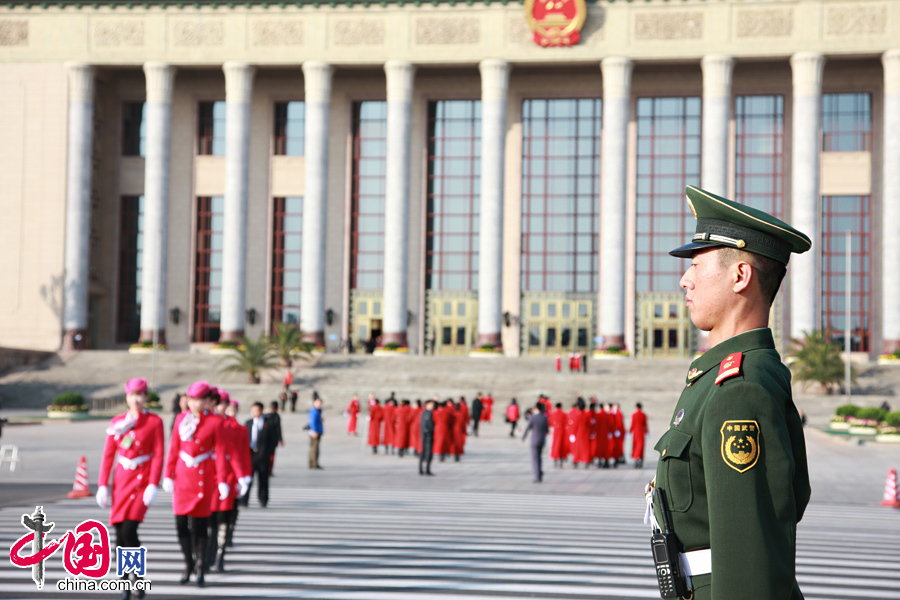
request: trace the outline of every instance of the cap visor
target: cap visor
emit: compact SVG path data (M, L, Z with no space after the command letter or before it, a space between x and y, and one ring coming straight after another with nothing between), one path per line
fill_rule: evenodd
M692 258L695 253L699 251L723 246L725 245L713 242L692 242L668 252L672 256L683 258Z

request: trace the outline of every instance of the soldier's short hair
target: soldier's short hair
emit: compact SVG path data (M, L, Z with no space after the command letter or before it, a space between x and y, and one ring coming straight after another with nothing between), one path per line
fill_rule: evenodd
M757 277L763 298L771 305L779 289L786 272L786 266L771 258L731 247L723 247L718 250L718 262L721 267L727 267L736 262L741 261L749 263Z

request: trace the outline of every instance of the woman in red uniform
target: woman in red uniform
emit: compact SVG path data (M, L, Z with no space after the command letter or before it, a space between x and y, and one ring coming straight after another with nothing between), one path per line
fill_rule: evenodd
M548 421L553 434L550 449L550 457L554 462L554 466L561 467L566 455L565 453L566 443L566 414L562 409L562 403L557 403L554 410L550 415Z
M423 411L421 399L417 399L416 404L412 407L410 417L410 447L415 451L418 456L422 451L421 424L421 414Z
M433 453L439 456L439 460L443 462L450 449L452 433L450 419L450 410L445 403L441 404L438 400L436 403L439 407L434 410L432 415L434 426L434 432ZM447 399L448 404L453 402Z
M395 415L397 407L396 400L388 398L382 408L382 418L384 426L382 441L385 447L385 454L394 454L394 441L396 425L395 420Z
M143 408L148 396L147 380L142 378L128 380L125 387L128 412L113 418L108 429L101 462L99 484L96 500L101 509L109 506L110 496L112 500L110 522L115 528L117 546L138 548L140 544L137 533L138 525L142 522L148 508L155 500L162 472L164 448L164 431L162 419ZM111 495L107 484L114 469ZM125 591L120 598L127 600L131 597L131 591ZM136 590L136 598L144 598L144 590Z
M357 435L357 425L358 415L360 411L360 405L357 394L354 394L344 414L348 417L348 419L346 431L347 435Z
M214 500L227 498L231 490L227 482L227 446L222 419L206 410L206 399L211 393L209 383L201 381L190 385L187 394L189 411L180 414L171 437L165 469L164 489L173 493L173 505L179 542L185 559L185 569L180 580L182 584L187 583L196 566L198 588L205 585L204 574L208 541L208 523Z
M372 449L372 454L377 454L377 449L380 442L382 421L383 419L382 407L380 405L380 401L370 393L368 404L368 444Z

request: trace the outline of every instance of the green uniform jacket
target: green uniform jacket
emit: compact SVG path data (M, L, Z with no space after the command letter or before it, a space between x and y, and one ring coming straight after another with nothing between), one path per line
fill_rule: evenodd
M756 329L736 336L719 344L694 361L669 427L655 447L660 454L655 484L665 492L670 511L670 525L678 537L681 552L712 548L712 574L693 576L694 600L792 600L803 599L795 578L796 523L801 519L810 497L805 441L800 417L792 399L789 370L782 364L769 329ZM657 505L656 518L662 523Z

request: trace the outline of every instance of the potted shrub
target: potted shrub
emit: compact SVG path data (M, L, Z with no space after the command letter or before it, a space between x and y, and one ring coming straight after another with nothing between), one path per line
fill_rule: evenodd
M47 407L48 418L57 418L74 419L87 418L89 410L84 398L80 393L70 391L62 393L54 398L51 405Z
M152 353L154 348L152 340L143 340L129 346L129 353L139 354ZM157 350L163 351L167 350L167 345L158 343L156 346Z
M900 365L900 350L894 350L892 353L879 355L878 360L878 365Z
M264 333L261 333L255 342L244 336L242 345L236 346L224 359L226 363L220 370L224 373L239 373L246 374L250 383L256 384L260 383L262 371L276 367L275 356Z
M228 354L235 351L239 348L239 344L237 342L230 340L224 340L226 341L221 341L212 346L210 350L210 354Z
M900 411L895 411L886 414L883 420L881 427L879 427L879 433L876 439L881 442L900 443Z
M616 345L611 345L606 347L594 350L592 354L594 358L607 359L619 359L628 357L629 355L628 351L623 347Z
M857 435L877 435L879 423L884 419L887 413L884 409L875 407L861 408L856 415L851 418L851 422L850 433Z
M835 414L831 420L831 430L849 430L851 426L850 419L855 418L861 409L859 406L850 404L840 406L836 409Z
M377 347L373 353L373 355L384 355L407 354L409 351L408 346L395 342L387 342L381 346Z
M159 410L163 407L160 402L160 398L157 392L153 390L149 390L147 400L145 404L145 408L152 410Z
M314 343L302 341L303 331L297 327L282 323L276 323L274 332L269 337L269 343L275 356L280 359L281 366L290 368L294 359L300 359L306 362L311 357L311 353L314 348Z
M469 357L484 357L491 358L503 356L503 350L502 346L497 345L490 343L484 343L479 347L470 349Z

